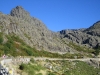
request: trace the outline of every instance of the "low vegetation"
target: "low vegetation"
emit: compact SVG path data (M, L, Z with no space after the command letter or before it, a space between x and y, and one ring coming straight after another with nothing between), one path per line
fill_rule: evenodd
M100 46L98 46L95 48L95 52L93 52L97 57L100 53Z
M75 67L73 67L69 70L64 71L64 75L98 75L100 69L95 68L91 66L84 62L78 61L73 62L77 64L73 66Z
M43 75L41 73L37 73L41 70L45 70L45 68L40 65L37 64L35 65L29 63L27 64L23 64L19 65L19 69L23 71L21 72L25 72L29 75Z
M83 50L83 52L92 53L94 50L90 48L88 48L84 46L80 46L75 44L76 43L69 42L69 44L66 44L69 46L73 48L78 51L82 52Z
M76 57L80 58L83 56L80 54L72 54L68 53L64 54L60 55L62 54L48 52L44 50L40 50L40 51L35 48L36 47L33 48L29 46L22 40L17 36L13 34L14 35L7 35L4 37L8 40L5 42L4 43L3 34L4 33L0 33L0 37L1 35L0 40L0 53L1 57L3 54L15 56L21 56L19 55L24 56L33 56L38 57L36 56L47 57L55 58L53 57L57 58L55 57L60 58L74 58L74 56L78 56Z
M18 67L21 67L19 68L21 71L22 75L23 75L23 71L24 72L28 75L99 75L100 71L100 68L95 68L92 66L91 66L84 62L80 61L75 61L71 62L73 61L67 61L64 60L60 61L40 61L42 62L37 61L31 62L27 64L22 64ZM22 65L24 68L25 69L22 69ZM50 67L50 66L52 66L51 70Z

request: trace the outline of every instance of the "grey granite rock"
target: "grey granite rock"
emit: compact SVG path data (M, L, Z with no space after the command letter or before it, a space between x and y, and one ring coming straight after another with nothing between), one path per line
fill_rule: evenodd
M24 9L24 8L20 6L16 6L18 7L13 8L10 13L10 15L6 15L2 13L0 13L0 32L4 32L3 33L8 35L11 34L16 34L18 36L29 45L32 47L35 47L39 50L46 50L51 52L55 52L66 53L66 52L77 53L77 50L76 50L71 47L67 45L70 41L75 43L79 45L84 45L82 46L86 45L88 47L93 47L93 48L100 44L100 40L99 36L100 31L99 30L100 22L95 23L94 25L87 29L76 29L64 30L57 32L50 31L45 25L45 24L38 19L34 17L31 17L29 13L25 10Z
M67 30L63 30L59 32L62 39L63 38L68 38L70 40L82 45L87 44L93 48L95 48L100 42L100 21L97 22L90 27L86 29L82 29L72 30L74 29Z
M51 31L46 27L44 23L43 23L38 19L34 17L31 17L29 13L20 6L16 6L18 7L13 8L10 13L10 15L0 14L0 25L2 28L0 30L6 34L8 35L13 33L20 37L22 39L29 45L32 47L36 47L39 50L46 50L52 52L69 52L67 51L71 48L65 45L67 44L63 44L61 40L60 39L59 35L56 33Z

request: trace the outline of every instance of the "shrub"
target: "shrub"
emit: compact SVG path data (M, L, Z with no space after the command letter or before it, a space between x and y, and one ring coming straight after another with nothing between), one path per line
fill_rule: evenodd
M42 73L37 73L39 74L35 74L38 75L42 75Z
M98 50L97 48L94 53L97 57L98 56L100 52L99 48Z
M57 75L55 74L51 72L50 71L48 75Z
M0 33L0 44L2 44L3 40L3 33Z
M32 57L30 60L33 64L35 61Z
M22 70L24 70L25 66L26 65L22 64L20 66L19 64L19 69Z
M3 37L0 37L0 43L1 45L3 41Z

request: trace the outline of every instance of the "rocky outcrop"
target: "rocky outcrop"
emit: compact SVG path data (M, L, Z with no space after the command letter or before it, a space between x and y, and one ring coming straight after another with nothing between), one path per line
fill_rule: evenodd
M16 6L18 7L12 9L10 13L11 16L14 16L18 18L25 19L28 17L30 17L30 14L26 11L20 6Z
M22 39L29 45L32 47L36 47L39 50L46 50L52 52L59 52L63 53L64 52L68 52L69 50L73 52L75 50L73 50L65 44L64 45L58 36L60 36L54 32L51 31L47 29L47 28L44 23L43 23L39 20L37 18L31 17L29 13L22 8L21 6L16 6L18 7L13 8L11 11L10 15L6 15L1 13L0 16L0 31L8 35L10 34L14 34L18 36Z
M85 32L90 35L95 36L96 36L100 37L100 21L98 21L84 31Z
M89 47L95 48L99 43L100 45L100 21L97 22L92 26L86 29L82 29L72 30L74 29L70 30L63 30L59 32L59 33L61 37L62 38L66 38L73 42L74 42L80 45L85 45Z

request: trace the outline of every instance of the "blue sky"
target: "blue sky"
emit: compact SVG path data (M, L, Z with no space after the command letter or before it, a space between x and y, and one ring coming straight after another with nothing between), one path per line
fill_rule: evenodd
M41 20L47 27L49 29L56 32L57 31L59 31L65 29L72 29L87 28L92 25L96 22L100 20L100 0L0 0L0 11L6 14L9 14L12 8L16 7L18 5L22 6L23 8L29 12L31 16L35 17Z

